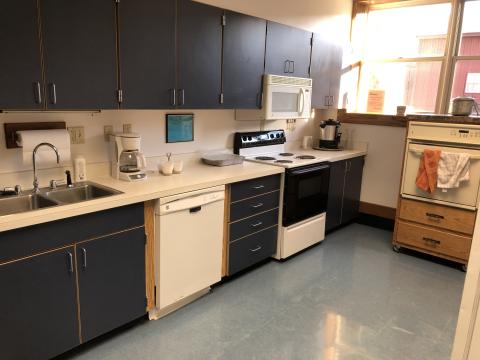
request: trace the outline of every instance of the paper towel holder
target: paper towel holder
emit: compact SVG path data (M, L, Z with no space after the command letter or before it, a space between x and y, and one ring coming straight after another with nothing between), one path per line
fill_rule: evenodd
M4 128L6 144L7 149L20 148L17 144L17 131L30 130L39 130L62 129L66 129L66 122L62 121L56 122L36 122L14 123L5 123Z

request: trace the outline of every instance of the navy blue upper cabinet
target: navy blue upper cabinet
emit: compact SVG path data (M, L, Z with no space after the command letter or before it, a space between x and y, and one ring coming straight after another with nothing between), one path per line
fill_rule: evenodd
M41 0L40 7L42 22L46 85L47 107L53 109L109 109L118 107L116 96L117 83L116 58L116 39L115 4L114 0L88 0L76 1L54 0Z
M0 109L37 109L42 107L42 96L43 86L41 74L40 42L39 44L36 0L17 0L13 1L0 1L0 41L2 54L0 58Z
M138 109L148 109L169 108L175 105L175 90L176 85L175 72L176 59L175 50L175 19L176 13L175 8L176 0L123 0L118 4L119 12L120 86L122 90L123 100L121 104L121 108Z
M313 80L312 101L312 107L317 108L324 108L335 107L338 103L338 97L340 88L340 84L342 60L343 51L341 46L333 43L327 38L318 34L314 34L312 48L311 71L311 76Z
M265 70L267 74L302 77L309 77L309 73L311 52L311 45L312 33L304 30L273 22L267 21L267 28Z
M178 15L177 20L178 38L177 47L178 63L178 72L177 94L178 106L184 108L220 108L222 45L222 25L221 21L223 13L222 9L187 0L178 0Z
M262 76L264 72L265 48L266 20L230 11L226 11L225 15L223 45L223 84L224 106L228 108L259 108L260 102L262 87Z

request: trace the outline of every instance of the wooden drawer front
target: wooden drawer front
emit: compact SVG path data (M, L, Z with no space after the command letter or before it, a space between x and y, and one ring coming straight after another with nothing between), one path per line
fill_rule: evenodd
M233 241L237 239L259 231L278 224L278 208L265 212L234 223L230 223L230 241Z
M236 241L230 244L229 257L229 276L265 259L271 256L275 253L277 244L277 226L262 231Z
M398 225L396 241L403 244L413 246L417 248L427 250L428 252L442 254L455 258L464 260L468 260L471 243L471 238L443 231L403 222L399 221Z
M263 195L258 196L234 203L231 204L230 209L230 221L235 221L273 209L279 207L279 191L275 191L270 193Z
M472 235L475 223L476 212L450 207L418 201L403 199L402 198L400 208L400 218L406 220L412 221L432 226L440 227L445 229Z
M28 256L50 250L70 245L80 241L98 237L144 225L144 203L130 205L92 213L60 220L8 231L0 233L0 263Z
M237 201L255 196L269 192L277 190L280 188L280 175L273 175L271 176L263 177L232 184L231 187L231 202Z

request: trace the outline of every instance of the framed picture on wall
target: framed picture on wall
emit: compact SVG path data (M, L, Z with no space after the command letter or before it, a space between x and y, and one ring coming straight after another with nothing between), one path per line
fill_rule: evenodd
M166 114L166 143L186 142L194 141L194 131L193 114Z

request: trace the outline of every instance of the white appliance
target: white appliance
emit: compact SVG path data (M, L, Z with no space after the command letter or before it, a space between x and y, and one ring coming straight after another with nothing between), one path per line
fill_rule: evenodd
M314 151L301 151L297 153L286 152L284 147L285 139L284 130L273 130L243 133L236 133L234 141L234 152L245 157L247 161L251 161L283 167L287 170L282 174L281 189L281 201L279 217L280 226L275 259L284 259L309 247L324 240L325 236L326 208L327 203L330 169L330 164L314 155Z
M468 209L475 210L478 202L480 179L480 125L464 124L418 122L410 122L407 138L401 193L402 197ZM439 150L454 153L466 153L470 155L470 180L462 183L457 189L438 189L432 193L425 192L417 187L415 183L420 161L424 149Z
M266 120L289 119L306 119L311 117L312 78L303 78L272 75L264 75L263 80L263 101L262 108L253 110L239 109L235 111L235 116L236 120Z
M158 200L155 212L155 260L156 310L150 314L151 318L158 318L182 306L208 291L210 286L221 280L224 212L225 185L200 190L162 198Z
M132 133L120 133L112 135L112 153L111 174L113 178L131 182L134 181L144 180L148 177L145 172L146 164L145 156L141 152L141 139L140 135Z

